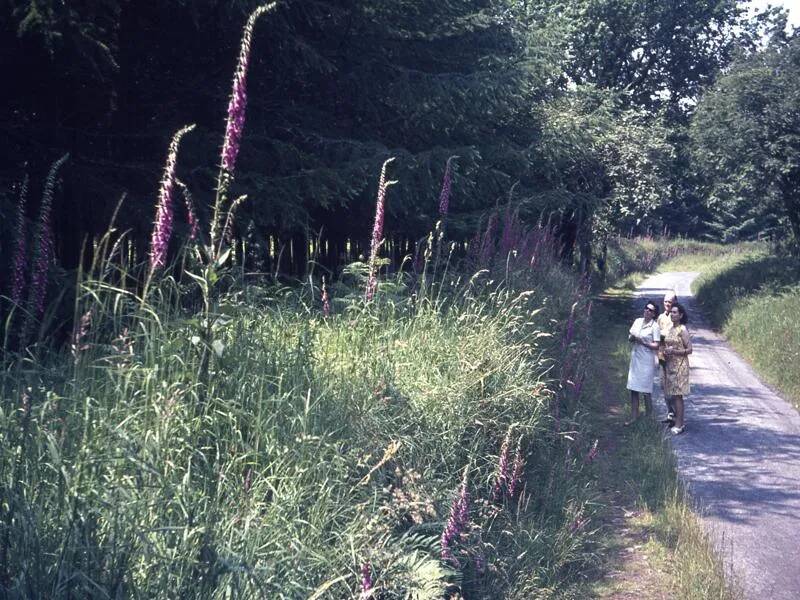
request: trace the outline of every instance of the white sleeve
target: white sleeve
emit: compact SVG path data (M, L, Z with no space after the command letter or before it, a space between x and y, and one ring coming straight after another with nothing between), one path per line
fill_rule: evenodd
M629 331L630 335L638 336L642 327L639 324L639 318L637 318L633 323Z
M660 330L658 323L654 323L653 330L653 341L658 342L660 342L661 337Z

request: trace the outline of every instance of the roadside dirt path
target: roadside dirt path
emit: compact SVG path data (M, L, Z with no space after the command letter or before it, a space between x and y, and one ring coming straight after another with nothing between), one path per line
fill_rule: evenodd
M686 407L686 432L671 439L677 459L679 473L697 506L701 519L730 573L749 599L800 600L800 414L759 380L749 365L735 353L721 337L710 329L691 296L690 285L697 273L662 273L649 278L638 289L638 296L655 299L660 306L665 290L674 289L688 310L694 351L690 359L692 392ZM653 399L661 415L666 411L662 395Z

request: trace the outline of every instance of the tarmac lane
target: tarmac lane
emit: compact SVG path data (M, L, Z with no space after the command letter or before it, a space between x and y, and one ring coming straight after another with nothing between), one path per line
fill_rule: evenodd
M686 430L677 437L667 433L677 460L679 474L691 496L700 517L725 565L725 572L732 575L748 599L800 600L800 413L760 380L753 370L704 319L691 294L690 286L697 273L673 272L655 275L647 279L637 290L639 297L653 299L660 307L665 292L673 289L688 312L693 353L690 357L690 377L691 393L686 402ZM653 402L661 419L666 413L661 386L656 384Z

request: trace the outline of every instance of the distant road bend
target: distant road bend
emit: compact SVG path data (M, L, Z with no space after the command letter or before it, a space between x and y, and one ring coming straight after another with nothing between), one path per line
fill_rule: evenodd
M726 574L732 574L749 600L800 600L800 414L758 379L750 366L732 350L720 336L711 330L691 295L690 285L697 273L673 272L651 276L638 289L638 295L661 302L665 291L673 289L687 308L693 345L691 358L691 393L686 404L686 432L671 439L677 459L679 473L696 505L703 523L724 562ZM654 402L661 414L665 412L663 397L657 388Z

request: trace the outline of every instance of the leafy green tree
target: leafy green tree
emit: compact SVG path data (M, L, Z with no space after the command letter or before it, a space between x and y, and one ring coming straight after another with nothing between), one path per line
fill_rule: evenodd
M628 103L653 110L663 106L678 110L697 97L703 88L712 81L719 69L728 63L743 37L750 37L751 30L744 18L745 7L735 0L712 2L693 0L678 3L653 0L557 0L552 9L560 12L568 23L571 58L566 75L577 84L590 83L602 88L617 90Z
M694 155L703 184L706 202L715 215L717 228L725 238L749 238L768 232L781 225L793 235L796 246L800 241L800 109L800 37L795 36L788 39L776 39L768 48L734 64L701 101L692 122L691 133L695 148Z

